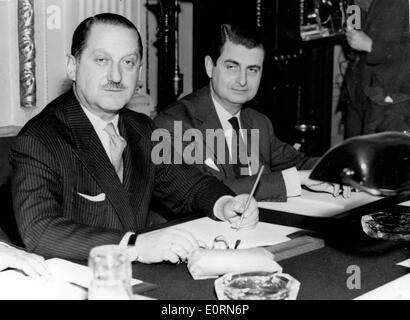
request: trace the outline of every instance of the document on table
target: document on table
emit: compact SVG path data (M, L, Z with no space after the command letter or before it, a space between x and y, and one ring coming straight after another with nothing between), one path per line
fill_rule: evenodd
M7 270L0 273L0 300L83 300L87 298L88 292L87 290L91 281L92 274L89 267L71 262L63 259L53 258L46 261L52 275L52 280L36 279L26 276L22 272L15 270ZM132 279L132 286L143 282L136 279Z
M328 193L313 192L303 189L300 197L291 197L287 199L287 202L258 202L258 207L268 209L315 217L330 217L343 212L369 203L380 199L383 197L373 196L363 192L352 192L350 198L344 198L341 196L335 197Z
M87 291L66 282L56 281L48 281L40 279L36 279L29 277L18 271L14 270L8 270L0 272L0 300L85 300L87 297Z
M381 286L358 297L354 300L410 300L410 273Z
M290 227L260 222L257 225L254 229L237 231L231 228L229 222L216 221L206 217L204 217L170 227L168 228L174 228L187 230L195 236L197 240L202 240L210 247L212 247L213 241L217 236L223 235L227 241L230 248L234 247L236 241L239 239L241 240L240 244L238 248L241 249L264 246L268 246L287 241L290 239L286 235L302 230L298 228Z
M46 261L47 264L55 280L60 281L71 283L78 285L85 288L88 288L91 282L92 278L92 273L91 269L87 266L75 263L62 259L57 258L53 258ZM143 282L136 279L131 279L131 285L135 285Z

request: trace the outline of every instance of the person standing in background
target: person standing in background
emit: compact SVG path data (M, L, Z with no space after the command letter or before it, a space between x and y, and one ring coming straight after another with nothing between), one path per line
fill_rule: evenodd
M361 29L354 29L352 25L347 25L346 34L349 64L346 73L345 83L348 97L345 107L345 138L366 134L388 131L402 131L410 129L410 116L409 93L410 83L409 42L409 5L408 0L354 0L361 10Z

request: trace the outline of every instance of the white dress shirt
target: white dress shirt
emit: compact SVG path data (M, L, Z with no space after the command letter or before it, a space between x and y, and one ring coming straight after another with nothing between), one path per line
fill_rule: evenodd
M233 128L229 121L233 116L238 117L239 121L240 114L240 109L237 114L233 115L226 110L223 106L218 103L211 92L212 100L214 104L216 112L220 121L225 134L225 138L228 146L229 154L232 155L232 150L231 152L232 144L232 136ZM298 173L296 167L292 167L284 170L281 172L284 180L287 194L287 197L292 197L301 195L301 185ZM241 121L239 122L240 129L242 130ZM243 136L243 131L240 131L243 139L245 140Z
M111 162L112 162L112 160L110 150L110 141L109 134L105 131L104 130L108 123L112 122L114 126L116 132L119 136L118 123L119 119L119 115L117 114L112 120L108 121L106 121L102 119L85 108L86 107L81 106L87 117L90 121L100 140Z
M103 120L99 117L94 114L87 109L85 107L81 106L87 117L90 121L100 140L109 158L111 159L109 143L109 137L108 133L103 130L109 122L112 122L117 133L119 134L118 125L119 117L117 113L113 120L107 122ZM230 196L224 196L217 200L214 206L214 215L221 219L222 214L221 211L222 211L221 204L228 198L233 198ZM132 234L136 234L130 231L125 233L122 239L118 245L126 247ZM131 258L133 260L137 260L138 255L135 251Z
M221 123L224 133L228 148L230 156L232 156L232 142L233 130L234 130L230 122L229 121L232 117L236 117L238 118L239 126L240 130L242 130L243 129L241 125L240 116L240 110L237 114L233 115L230 113L224 108L212 97L213 102L215 106L216 112ZM240 131L241 135L243 139L244 139L242 131Z

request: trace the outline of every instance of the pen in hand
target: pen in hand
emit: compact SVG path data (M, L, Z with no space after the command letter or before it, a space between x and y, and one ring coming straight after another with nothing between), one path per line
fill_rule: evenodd
M239 224L237 229L235 230L237 231L239 230L243 222L244 216L245 211L248 209L250 202L255 192L257 186L261 177L264 168L263 164L260 169L257 177L250 194L249 195L245 205L245 207L241 216Z

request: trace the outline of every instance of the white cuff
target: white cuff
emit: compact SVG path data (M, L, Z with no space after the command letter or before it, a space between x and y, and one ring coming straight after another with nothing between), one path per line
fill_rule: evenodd
M132 232L129 231L124 235L119 244L120 247L127 248L127 252L129 257L131 261L137 261L138 257L138 250L136 246L134 245L128 245L130 240L130 237L136 233Z
M223 221L225 221L223 213L223 209L222 209L227 200L234 199L234 197L232 196L227 195L221 197L215 202L213 210L214 216L219 219Z
M296 167L293 167L282 171L282 175L284 180L287 194L287 197L291 197L300 196L301 194L301 184L298 173Z
M6 269L7 269L8 266L3 263L2 262L1 260L0 263L0 271L2 271ZM0 246L3 246L9 248L12 247L6 243L2 242L0 242Z
M130 237L134 234L136 233L132 232L130 232L130 231L126 233L121 240L119 244L120 247L127 247L129 242Z
M1 245L8 247L12 247L6 243L0 241L0 245Z

